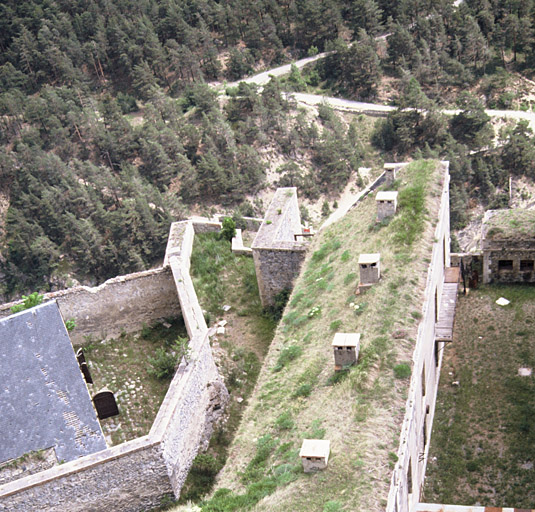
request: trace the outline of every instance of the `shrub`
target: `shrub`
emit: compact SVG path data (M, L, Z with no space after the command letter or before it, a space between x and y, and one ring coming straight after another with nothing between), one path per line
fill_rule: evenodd
M15 313L37 306L43 302L43 295L38 294L38 292L34 292L27 296L23 295L22 296L23 303L11 307L11 313Z
M286 347L281 351L274 369L277 372L281 370L291 361L292 361L301 355L303 351L301 347L294 345Z
M70 332L76 327L76 323L74 319L70 319L66 321L65 322L65 326L68 331L69 332Z
M177 361L177 357L169 353L161 347L156 349L155 357L148 357L149 365L150 365L147 369L148 374L159 380L170 379L174 374Z
M342 324L342 321L340 320L336 320L330 323L330 330L333 331L338 331L338 330Z
M275 424L279 430L289 430L294 426L294 422L291 417L291 413L287 411L283 413L276 419Z
M236 234L236 224L233 219L229 217L225 217L222 222L222 228L220 234L221 238L226 240L231 241Z
M312 389L312 385L308 384L303 384L295 391L294 396L297 397L306 397L310 396Z
M401 364L396 365L393 369L395 377L399 379L404 379L410 377L411 373L411 369L409 365L405 363L401 363Z

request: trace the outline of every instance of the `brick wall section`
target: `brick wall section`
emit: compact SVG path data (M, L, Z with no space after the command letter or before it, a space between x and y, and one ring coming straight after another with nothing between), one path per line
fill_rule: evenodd
M291 289L295 278L299 273L306 254L307 243L301 241L296 242L294 238L295 234L301 233L301 222L297 198L297 192L295 186L286 188L278 188L252 245L253 256L262 305L265 306L273 304L275 296L284 289Z
M166 259L172 268L165 267L158 272L171 283L176 298L178 294L190 339L190 356L182 361L173 379L148 436L133 440L0 486L0 511L23 511L32 510L55 511L92 511L137 512L158 506L164 496L172 494L177 498L199 448L206 448L215 423L220 417L228 400L228 393L219 375L213 359L207 329L189 273L189 258L193 241L193 224L181 224L170 228L173 242L168 245ZM132 302L141 302L140 308L149 306L143 296L130 297ZM119 282L124 285L130 281L124 279Z
M170 268L160 268L113 278L96 287L79 286L56 292L45 294L44 301L56 299L64 320L74 319L77 327L69 334L74 344L87 344L87 336L104 337L118 336L122 331L133 332L140 330L144 323L149 324L158 318L175 317L180 316L180 307ZM10 316L10 306L21 302L17 302L0 305L0 317Z

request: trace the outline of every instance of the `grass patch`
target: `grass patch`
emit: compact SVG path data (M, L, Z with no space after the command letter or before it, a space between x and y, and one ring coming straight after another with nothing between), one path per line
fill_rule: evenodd
M283 348L277 360L277 363L273 369L276 373L280 371L292 361L296 359L303 353L303 349L296 345L293 345Z
M104 432L114 445L148 434L168 388L170 378L174 373L177 357L171 353L175 342L179 338L185 340L187 335L182 317L143 327L140 333L124 334L116 338L104 341L95 339L83 347L94 383L88 385L92 394L103 388L112 389L117 399L120 415L102 420L101 424ZM147 362L156 354L171 360L167 368L168 373L164 379L158 379ZM75 346L75 351L80 347Z
M517 374L520 367L535 368L535 339L532 332L526 336L514 336L525 329L525 320L535 316L535 288L526 286L489 286L483 287L458 301L453 343L446 346L437 403L424 495L426 501L470 504L489 503L497 507L532 508L535 501L535 487L532 467L535 460L535 428L532 423L535 412L535 385L533 377L522 377ZM494 303L501 295L511 300L510 308L502 308ZM459 385L452 386L452 381L457 381Z

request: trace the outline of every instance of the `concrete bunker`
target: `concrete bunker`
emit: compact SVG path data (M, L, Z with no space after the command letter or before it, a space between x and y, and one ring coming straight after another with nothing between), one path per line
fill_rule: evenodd
M326 469L328 465L328 461L330 453L330 440L308 439L304 439L300 451L299 455L302 461L304 473L309 473Z
M333 352L334 352L335 370L338 371L348 367L357 363L360 346L360 333L336 333L332 342Z
M380 279L380 253L370 253L368 254L361 254L358 261L359 269L360 281L360 285L370 285L378 283Z
M387 218L395 215L397 209L397 205L398 191L379 191L376 196L377 214L377 220L381 221Z
M492 282L505 283L535 283L535 211L516 209L514 210L490 210L485 213L482 225L481 247L483 256L483 282L487 284Z

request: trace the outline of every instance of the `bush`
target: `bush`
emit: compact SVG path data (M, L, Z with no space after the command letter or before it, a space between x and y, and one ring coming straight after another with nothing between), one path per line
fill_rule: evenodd
M156 353L155 357L149 357L148 361L150 366L147 369L148 374L159 380L170 379L174 374L177 361L177 357L169 353L164 349L160 347L161 348L156 349Z
M11 307L11 313L15 313L40 305L43 301L43 295L38 294L38 292L34 292L27 296L23 295L22 296L23 303Z
M393 368L394 374L394 376L399 379L405 379L411 376L411 369L409 365L405 363L402 363L397 365Z
M312 385L308 384L303 384L295 391L294 396L295 397L306 397L310 396L312 389Z
M236 234L236 224L233 219L229 217L225 217L222 222L222 228L220 234L221 238L230 242Z
M291 291L290 289L284 289L275 295L273 304L265 308L265 313L275 321L279 321L282 316L285 307L288 301Z

